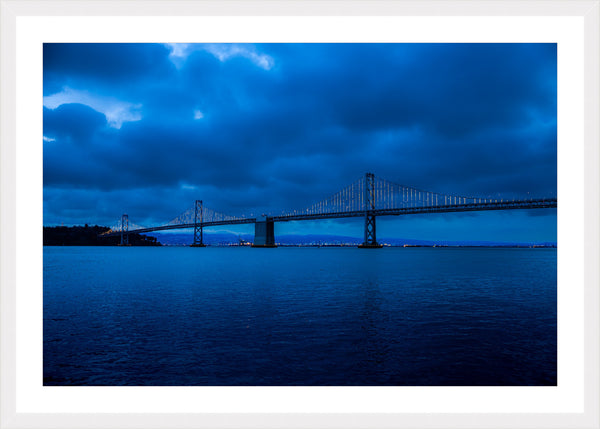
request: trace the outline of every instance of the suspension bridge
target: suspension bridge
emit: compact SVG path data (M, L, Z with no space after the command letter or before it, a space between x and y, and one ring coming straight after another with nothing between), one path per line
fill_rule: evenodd
M371 248L381 247L376 238L376 217L381 216L394 216L415 214L477 211L551 208L557 208L557 198L514 199L467 197L430 192L394 183L378 177L371 173L367 174L330 197L299 210L292 210L275 215L249 216L231 216L220 213L204 206L202 200L196 200L192 206L172 220L164 224L153 226L141 226L130 222L128 215L124 214L103 236L111 236L120 235L122 245L129 244L129 233L147 233L156 231L178 229L194 229L193 247L204 247L203 229L212 226L243 224L255 224L254 247L276 247L274 228L275 222L281 222L354 217L364 217L364 242L358 247Z

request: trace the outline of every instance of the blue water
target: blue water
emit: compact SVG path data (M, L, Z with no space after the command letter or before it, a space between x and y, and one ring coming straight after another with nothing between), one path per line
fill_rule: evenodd
M44 385L503 385L556 385L556 249L442 248L291 248L261 249L245 248L44 247Z

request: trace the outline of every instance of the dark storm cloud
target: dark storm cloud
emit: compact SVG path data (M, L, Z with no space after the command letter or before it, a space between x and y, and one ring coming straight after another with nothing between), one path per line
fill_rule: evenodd
M54 138L65 138L72 141L76 144L85 144L95 135L97 131L106 126L106 119L104 115L87 106L80 104L64 104L54 110L44 108L44 135Z
M121 90L123 86L131 88L133 81L137 84L146 84L152 79L163 79L171 73L174 68L173 64L168 60L168 50L165 46L157 44L67 43L45 43L43 49L44 85L44 95L48 95L59 91L64 85L87 85L90 91L100 87L107 91Z
M120 215L124 203L149 219L157 219L200 197L221 211L234 213L304 207L339 190L369 171L392 181L434 191L464 195L519 197L556 194L556 46L552 44L289 44L188 46L181 56L164 45L124 44L45 44L44 49L44 91L46 107L44 113L44 181L49 196L77 188L99 198L120 194L128 197L112 198L115 217ZM59 218L60 199L46 199L45 216Z

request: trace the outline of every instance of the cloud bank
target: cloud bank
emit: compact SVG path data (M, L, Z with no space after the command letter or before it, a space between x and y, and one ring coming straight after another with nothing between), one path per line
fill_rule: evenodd
M44 44L44 224L111 223L126 211L138 225L167 221L199 199L216 210L233 214L268 212L305 207L336 192L368 171L394 182L442 193L519 198L535 195L556 197L556 86L556 44ZM555 213L551 213L547 236L555 235Z

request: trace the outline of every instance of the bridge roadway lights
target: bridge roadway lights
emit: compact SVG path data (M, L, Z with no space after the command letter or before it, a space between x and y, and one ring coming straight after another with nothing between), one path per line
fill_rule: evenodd
M256 219L255 228L255 233L254 242L252 247L269 248L273 248L278 247L275 245L274 234L274 221L270 219L265 216Z
M202 243L199 243L195 244L191 244L190 247L206 247L206 245Z

